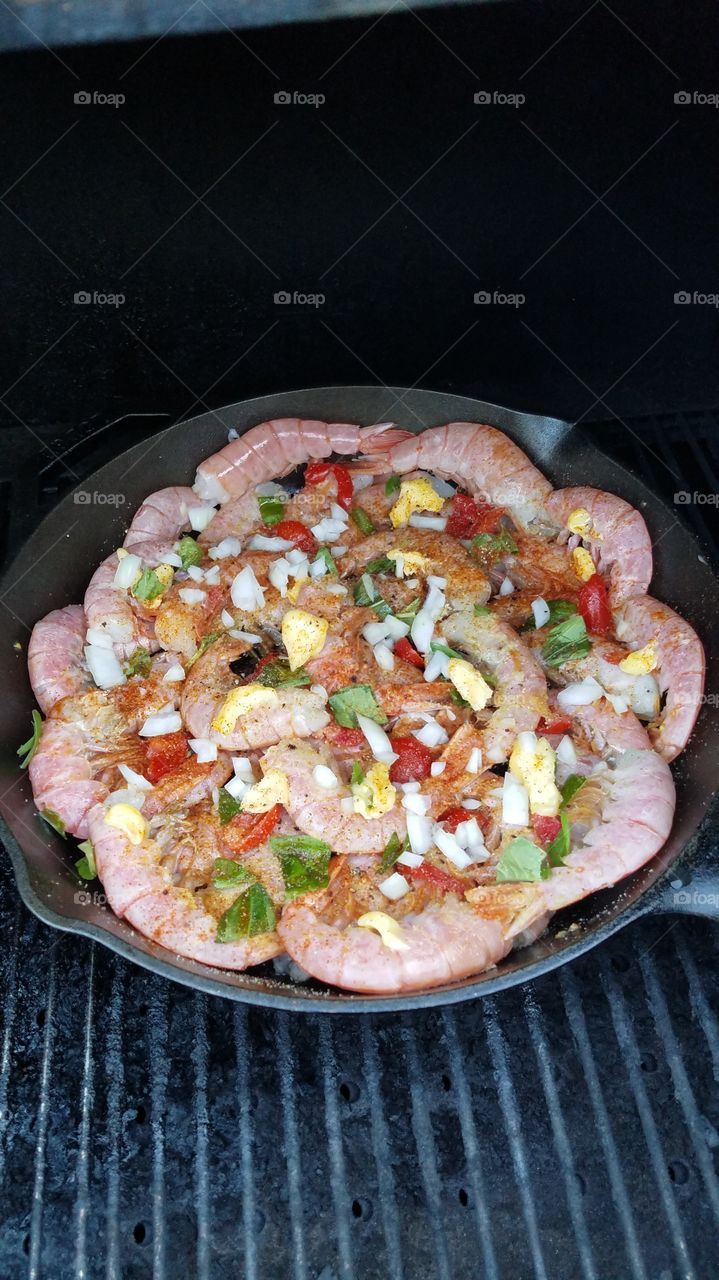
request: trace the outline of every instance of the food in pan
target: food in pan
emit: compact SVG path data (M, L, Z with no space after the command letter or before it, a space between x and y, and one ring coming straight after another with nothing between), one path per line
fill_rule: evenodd
M83 604L54 611L34 627L28 655L31 684L44 715L23 750L38 810L56 829L82 840L81 874L100 877L111 909L154 943L202 963L238 971L287 954L307 975L358 992L395 992L435 986L480 973L541 933L553 913L631 874L657 854L670 832L676 795L669 765L690 737L702 698L703 647L688 622L650 595L652 544L642 515L618 497L585 486L556 490L507 436L486 424L454 423L412 435L388 424L366 427L291 419L259 424L200 465L192 488L172 487L151 495L135 514L124 542L93 574Z

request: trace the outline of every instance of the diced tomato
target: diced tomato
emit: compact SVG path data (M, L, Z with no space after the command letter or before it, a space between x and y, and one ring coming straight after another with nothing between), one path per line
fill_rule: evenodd
M445 532L462 540L475 536L481 532L494 532L503 513L502 509L486 503L477 502L468 495L460 491L456 493L452 501L452 509Z
M544 735L561 734L567 733L571 730L572 724L570 717L561 717L549 722L542 717L537 726L537 732Z
M291 520L282 520L272 528L271 535L293 542L294 546L309 555L314 553L317 549L318 543L310 529L299 521Z
M536 837L542 845L547 844L554 840L561 830L561 823L559 818L549 816L535 815L532 815L532 824Z
M394 648L394 652L397 657L423 670L425 664L422 657L406 637L403 637L396 641Z
M234 853L238 854L256 847L268 839L278 824L281 816L281 805L276 804L267 812L259 815L243 814L236 815L222 830L222 838Z
M390 768L390 778L392 782L406 783L412 781L421 781L429 775L433 758L431 750L411 735L390 738L392 750L398 754L398 759L393 762Z
M153 785L160 781L165 776L173 772L186 760L188 753L188 742L187 735L182 729L176 732L152 737L147 740L145 749L146 753L145 775Z
M367 747L367 741L362 731L358 728L346 728L330 722L322 732L323 736L339 751L347 752L356 751Z
M595 573L584 583L579 592L578 599L578 608L585 622L588 631L595 634L604 636L609 634L612 628L612 619L606 587L603 580L599 574Z
M334 478L336 486L336 502L346 510L349 510L353 496L353 485L351 475L347 468L341 464L321 462L308 463L305 473L305 483L311 485L319 484L330 476Z
M450 892L463 895L467 885L459 878L447 873L426 861L416 867L402 867L402 873L410 876L410 878L421 880L437 888L446 893Z
M450 833L454 833L459 825L469 819L474 814L460 806L453 806L440 816L440 821L443 827Z

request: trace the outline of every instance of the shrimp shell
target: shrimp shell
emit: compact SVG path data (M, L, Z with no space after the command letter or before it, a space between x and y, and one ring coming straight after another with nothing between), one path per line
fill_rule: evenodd
M611 606L616 607L630 597L647 591L652 575L653 560L651 539L645 522L639 511L618 496L585 486L555 490L546 501L546 509L551 519L564 529L573 510L584 509L590 513L592 528L591 533L584 538L597 564L598 571L609 576L608 592Z
M132 549L144 541L162 539L174 542L183 530L189 529L188 508L198 506L198 499L193 489L185 486L171 486L158 491L146 498L133 517L123 544L127 549Z
M28 648L28 667L30 682L39 706L45 714L63 698L80 692L92 684L83 656L86 630L85 614L82 606L74 605L53 611L34 625Z
M59 816L68 832L84 840L88 834L87 815L93 806L103 801L108 793L108 788L102 783L94 780L94 770L87 757L84 736L79 726L56 719L49 719L44 722L37 751L30 762L28 770L37 811L50 810Z
M87 626L107 632L112 639L114 653L121 659L128 658L138 646L155 653L160 646L155 638L153 622L143 617L139 605L127 590L114 586L114 579L118 566L117 552L113 551L101 564L92 576L84 598L84 607ZM133 544L132 554L140 556L144 566L154 567L163 562L164 558L171 549L171 544L164 540L149 540Z

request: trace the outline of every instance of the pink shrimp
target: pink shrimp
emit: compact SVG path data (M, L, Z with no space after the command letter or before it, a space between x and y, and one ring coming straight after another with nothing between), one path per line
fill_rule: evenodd
M479 666L484 668L497 681L494 693L495 709L482 732L484 746L483 755L485 766L504 762L510 754L517 733L535 729L541 716L546 716L548 708L546 679L536 658L509 625L490 615L477 615L465 611L452 614L441 624L443 635L450 645L458 645Z
M705 673L705 657L702 644L692 627L668 606L647 595L639 595L624 602L614 616L617 638L635 650L653 642L656 650L657 664L656 676L662 693L666 695L665 708L649 727L649 734L656 750L669 762L684 749L695 723L701 706Z
M308 460L325 458L335 454L350 456L365 451L371 453L388 451L398 440L404 439L407 433L399 431L390 423L374 425L362 428L356 425L290 418L261 422L198 466L194 486L195 492L204 501L223 503L246 492L252 486L284 475Z
M173 486L158 491L146 498L133 517L123 544L128 549L134 549L137 544L150 540L165 540L172 542L185 530L190 528L188 510L199 505L198 499L193 489L183 486Z
M354 991L385 994L439 986L481 972L498 963L511 948L511 941L503 937L499 922L485 919L468 903L448 894L441 902L430 901L417 912L402 915L398 928L402 949L390 949L374 930L355 924L361 910L348 891L349 869L342 866L333 876L328 889L306 895L286 905L277 932L293 960L319 980ZM393 911L393 905L383 900L383 915Z
M285 739L266 751L261 762L263 770L280 769L289 780L290 797L287 810L296 826L305 834L326 841L335 852L359 854L382 851L394 832L402 839L406 832L406 812L398 803L382 816L367 818L358 813L344 811L342 799L350 796L350 790L339 781L336 789L329 791L316 781L313 770L322 764L337 772L336 764L328 748L317 749L298 740Z
M70 606L51 612L34 625L28 648L28 670L33 691L42 711L46 713L63 698L80 692L93 684L82 655L86 631L85 615L82 606Z
M446 596L450 606L460 608L484 604L489 598L491 591L489 579L457 539L443 533L431 530L406 527L392 531L378 532L364 538L341 559L342 576L362 573L368 563L393 551L398 551L407 555L421 555L427 567L417 571L419 576L440 575L446 579Z
M551 519L563 529L567 529L567 521L573 512L579 510L589 512L589 528L581 536L588 547L597 565L598 572L609 575L608 590L611 605L615 608L628 598L646 592L651 581L653 560L651 539L644 520L639 511L617 496L589 487L582 486L555 490L546 501L546 509Z
M454 422L427 430L389 449L388 459L394 472L403 473L419 468L458 483L472 494L499 506L508 508L518 523L525 527L541 513L553 487L513 441L501 431L486 424Z
M88 815L88 832L93 845L98 873L109 903L116 915L124 919L146 937L172 952L203 963L234 970L242 970L280 954L283 948L274 931L234 942L222 943L216 940L218 916L211 911L212 899L207 902L202 894L177 884L172 871L163 863L161 846L150 835L138 845L132 845L123 832L107 824L105 808L97 804ZM217 850L219 856L223 852L221 844Z
M156 639L153 619L144 615L142 607L127 589L116 587L114 580L119 563L117 552L112 552L93 574L85 594L84 607L87 627L108 633L113 642L113 650L120 659L128 658L138 647L154 652L160 647ZM140 557L143 567L157 567L171 549L171 542L150 540L134 543L131 553Z
M92 807L106 799L108 787L94 777L96 772L88 757L84 735L79 725L56 719L49 719L44 722L38 747L28 769L36 807L39 812L48 811L57 815L64 825L65 830L81 839L88 836L87 816Z

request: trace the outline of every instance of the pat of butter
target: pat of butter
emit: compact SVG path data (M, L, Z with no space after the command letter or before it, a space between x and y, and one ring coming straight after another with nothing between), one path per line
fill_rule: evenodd
M380 936L382 942L388 949L396 951L409 949L409 943L404 939L403 931L397 921L382 911L372 911L364 914L355 921L361 927L376 931Z
M279 701L277 692L270 688L254 683L231 690L221 708L212 721L212 728L221 733L228 734L232 732L238 719L262 708L271 706Z
M135 807L125 803L118 803L109 807L105 814L105 820L108 825L121 831L134 847L138 845L146 838L148 830L147 821Z
M639 675L651 673L658 665L655 643L652 639L647 645L640 649L629 653L619 664L619 668L625 673L632 675Z
M581 581L588 581L596 572L596 567L592 558L588 551L582 547L576 547L572 552L572 564L575 572Z

